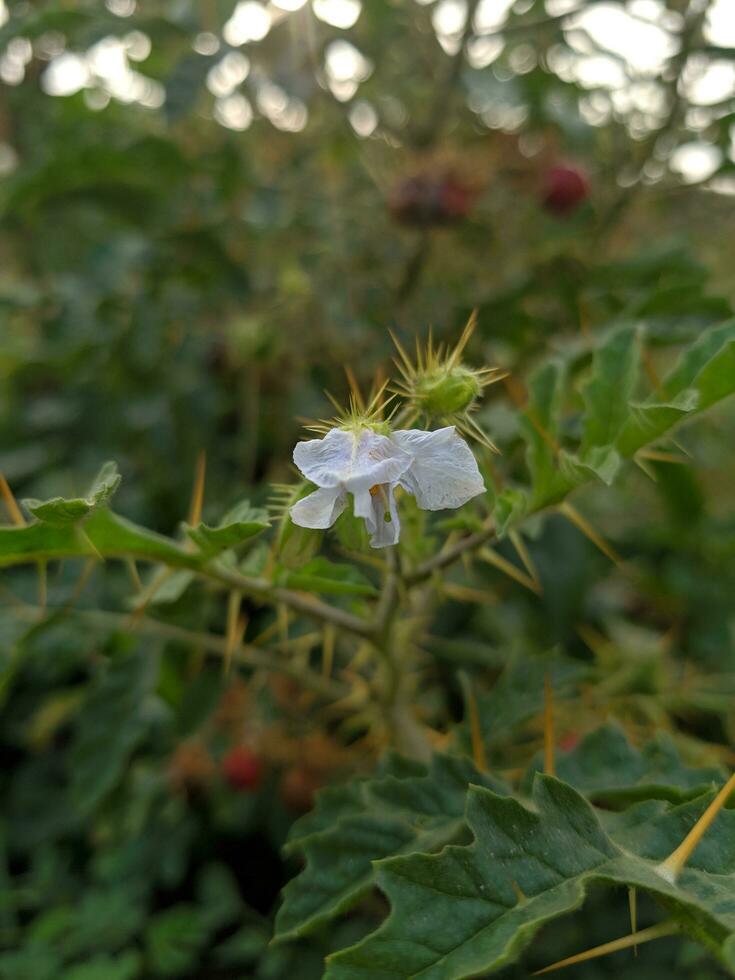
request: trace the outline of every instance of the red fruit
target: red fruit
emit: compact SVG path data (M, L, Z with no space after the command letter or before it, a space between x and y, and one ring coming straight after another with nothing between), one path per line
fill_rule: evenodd
M251 749L244 747L236 747L229 750L222 760L222 770L226 780L231 787L236 790L246 790L251 791L257 789L261 781L263 769L261 759Z
M563 736L559 741L559 748L566 752L573 750L580 743L580 736L578 732L571 732Z
M444 225L466 217L472 206L472 193L459 178L450 173L435 173L425 172L402 180L394 189L389 202L389 206L394 219L403 224L423 227Z
M542 197L542 203L545 209L556 215L562 216L570 213L589 196L590 186L588 178L584 171L575 165L557 165L548 169L544 177L544 185Z
M467 216L471 208L472 202L472 196L468 189L455 178L447 177L441 185L441 203L442 209L448 220L461 219Z

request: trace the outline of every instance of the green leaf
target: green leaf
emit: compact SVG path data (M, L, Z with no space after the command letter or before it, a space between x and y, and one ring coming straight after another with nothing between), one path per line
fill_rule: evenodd
M662 799L678 802L700 794L723 779L723 772L717 768L691 768L684 765L672 740L663 733L637 749L631 745L620 726L611 722L589 734L570 752L558 754L556 761L557 776L592 800L612 804L625 804L642 799ZM541 760L537 760L526 777L528 787L532 782L533 774L541 769Z
M592 374L583 391L586 408L582 446L582 456L592 447L609 446L614 443L627 418L629 410L628 405L635 386L639 356L639 330L633 326L625 326L610 333L595 353L593 360Z
M246 499L240 502L225 515L220 524L214 527L201 523L192 527L186 527L186 533L204 555L211 557L223 551L240 546L261 533L271 525L265 510L252 507Z
M526 656L515 656L507 665L489 693L478 695L477 702L482 732L491 746L506 742L517 734L518 728L533 718L537 718L543 708L545 677L550 678L556 698L562 698L570 693L587 672L587 668L577 661L557 656L534 658Z
M631 457L636 451L644 446L655 442L669 430L700 407L700 395L695 389L685 389L673 398L671 402L631 403L630 408L631 413L617 439L616 446L622 456Z
M121 479L114 462L107 462L103 466L92 483L85 497L67 499L58 497L45 501L29 499L23 501L24 506L38 520L57 527L61 527L78 522L89 515L95 509L108 503L119 486Z
M612 446L592 446L580 457L561 451L559 459L560 474L564 477L556 489L555 499L560 499L577 486L587 482L591 479L598 479L607 485L611 485L618 473L622 462L619 454Z
M96 956L85 963L67 968L62 975L61 980L133 980L140 976L141 959L139 953L133 950L129 950L115 957L104 955Z
M494 504L493 513L497 536L501 538L516 526L528 512L528 499L525 493L519 489L509 488L499 494Z
M207 943L210 935L210 928L203 921L196 906L183 904L178 904L154 916L146 930L145 935L147 958L154 973L165 977L173 976L190 971L197 964L200 952Z
M380 928L361 942L329 957L325 980L401 980L420 976L423 980L458 980L496 971L516 960L542 925L581 906L588 888L595 883L633 886L659 900L680 926L726 958L731 955L731 935L735 929L735 812L721 811L700 848L674 883L659 871L658 863L675 848L710 801L710 794L675 808L654 802L658 822L655 835L648 831L651 803L642 804L643 818L622 820L614 813L606 830L588 802L569 786L552 777L537 775L533 787L533 812L516 801L480 787L469 788L466 817L475 839L469 846L450 845L437 855L417 854L378 862L377 883L391 901L391 914Z
M77 715L74 736L67 755L70 777L69 793L75 810L82 813L89 813L118 780L131 753L146 731L146 699L153 690L157 673L157 661L149 650L142 654L136 654L113 660L91 685L87 699Z
M724 373L727 377L727 364L731 369L729 375L730 384L726 393L730 393L734 384L732 368L734 354L733 347L735 340L735 320L730 320L702 333L695 343L683 352L678 362L664 381L664 389L670 399L689 388L693 388L704 394L697 382L704 372L710 372L715 365L715 375L724 369ZM700 409L712 403L707 397L700 402ZM705 385L708 394L711 398L709 386Z
M558 423L565 378L564 364L561 360L555 359L540 366L531 376L528 383L528 406L521 422L528 446L527 460L532 479L533 503L545 501L555 483L557 472L556 451Z
M429 771L399 779L392 775L350 784L320 794L314 814L295 824L287 851L302 851L306 861L306 868L286 886L276 921L276 938L291 939L306 934L352 906L374 885L374 860L402 853L436 850L465 833L464 802L468 785L472 782L501 789L498 782L480 773L467 758L435 755Z
M361 596L371 596L377 594L377 589L358 569L351 565L334 563L324 558L316 557L297 570L282 570L278 577L279 583L292 589L336 595Z

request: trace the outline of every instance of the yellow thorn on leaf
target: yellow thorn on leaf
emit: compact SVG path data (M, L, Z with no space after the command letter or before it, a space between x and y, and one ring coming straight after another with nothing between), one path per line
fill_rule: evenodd
M643 943L675 934L679 929L678 922L668 921L596 947L564 959L533 973L532 976L539 976L565 967L613 953Z
M553 705L553 689L550 674L547 672L545 676L544 685L544 773L552 776L556 774L555 763L554 730Z
M735 789L735 774L734 772L715 797L679 846L658 867L658 873L667 880L673 883L708 829Z

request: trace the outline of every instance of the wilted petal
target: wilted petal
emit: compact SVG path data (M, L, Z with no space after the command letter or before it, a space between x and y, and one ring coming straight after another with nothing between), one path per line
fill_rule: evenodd
M381 484L395 482L411 465L411 457L390 438L368 429L355 432L333 428L324 438L298 443L294 450L294 462L306 478L321 487L334 487L340 485L352 492Z
M346 507L347 500L344 491L337 487L320 488L297 502L291 509L290 514L294 523L299 526L312 529L324 529L331 527Z
M454 425L434 431L403 430L393 433L393 438L399 446L413 455L413 462L410 468L400 479L401 485L415 496L419 507L426 510L438 510L459 507L485 490L485 486L472 451L464 440L457 434Z
M377 548L393 545L398 542L400 535L400 524L392 486L387 484L378 486L373 494L368 490L357 491L354 495L354 512L356 516L364 519L370 536L370 543L372 547Z

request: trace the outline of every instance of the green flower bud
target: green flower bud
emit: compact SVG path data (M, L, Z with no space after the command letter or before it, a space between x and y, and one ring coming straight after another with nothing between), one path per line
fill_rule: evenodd
M460 365L449 368L443 367L416 378L414 390L414 401L426 414L436 416L450 416L466 411L481 393L482 385L475 372Z

